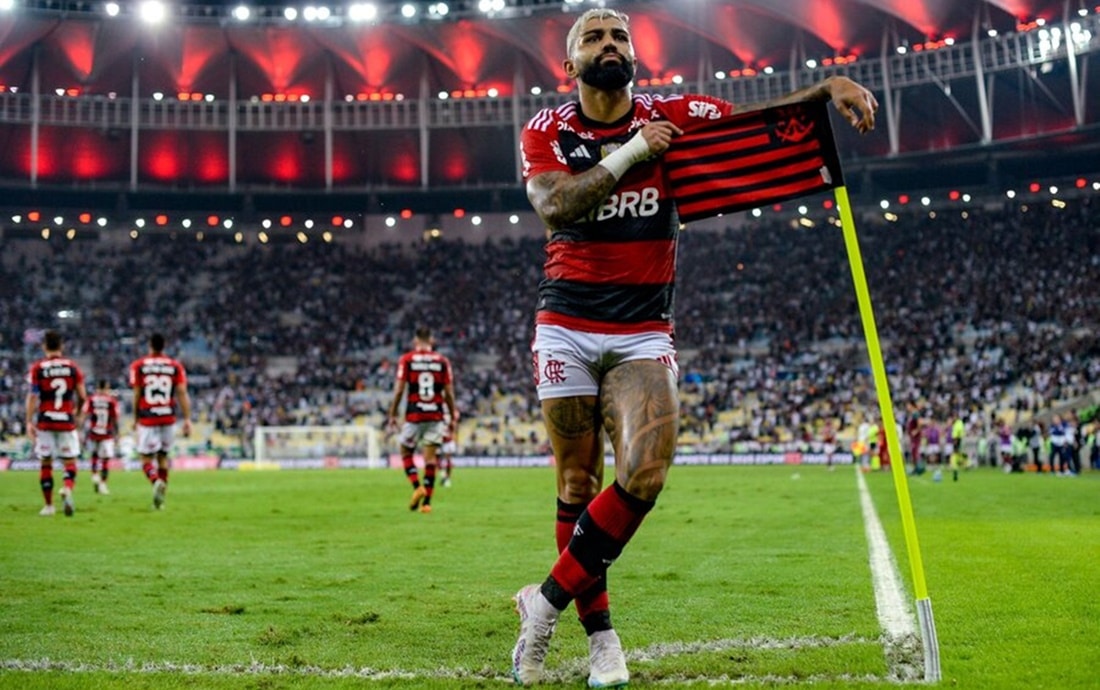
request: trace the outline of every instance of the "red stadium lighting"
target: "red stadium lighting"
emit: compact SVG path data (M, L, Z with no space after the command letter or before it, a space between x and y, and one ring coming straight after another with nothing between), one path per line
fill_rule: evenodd
M342 226L344 220L341 216L337 215L332 217L331 222L333 226Z
M1029 185L1029 191L1032 193L1038 193L1041 188L1041 184L1034 182Z
M87 223L91 222L92 216L89 212L83 212L79 214L78 219L81 223L87 224Z
M292 217L288 215L280 216L279 222L282 227L287 227L291 225L292 221Z
M1078 178L1075 183L1075 186L1080 189L1085 187L1087 184L1087 180L1083 178Z
M414 212L410 209L403 209L400 213L401 218L406 220L412 218Z
M959 200L960 196L960 192L956 190L951 190L948 196L950 200L955 201Z
M834 203L832 199L825 199L823 202L823 207L828 210L830 210L834 207Z
M898 198L899 203L904 205L909 203L910 199L909 195L905 194L901 194Z
M465 210L460 208L456 208L453 212L453 217L460 219L465 216Z
M206 220L207 224L212 227L217 226L219 222L219 217L215 215L210 215Z
M36 211L29 211L26 217L29 222L39 222L41 216L40 212Z
M168 222L168 216L165 214L158 214L155 218L155 223L159 226L165 226Z

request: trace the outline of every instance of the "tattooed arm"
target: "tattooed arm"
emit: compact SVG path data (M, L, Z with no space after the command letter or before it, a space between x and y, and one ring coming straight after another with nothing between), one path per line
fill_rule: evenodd
M672 137L683 132L677 126L667 121L653 121L643 126L631 140L587 171L575 174L564 172L549 172L537 175L528 181L527 194L533 208L547 226L552 229L560 228L581 218L600 205L608 196L623 174L636 163L662 153L669 147Z

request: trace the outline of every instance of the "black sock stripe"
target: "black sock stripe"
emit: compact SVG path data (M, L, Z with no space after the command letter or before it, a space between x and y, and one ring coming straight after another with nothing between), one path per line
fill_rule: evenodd
M612 561L618 558L625 545L614 538L598 526L586 511L577 522L580 534L575 534L570 543L570 552L587 573L598 576L603 574Z
M650 501L636 497L630 494L616 481L612 485L620 498L627 504L629 508L639 516L643 516L649 512L655 505L655 501Z

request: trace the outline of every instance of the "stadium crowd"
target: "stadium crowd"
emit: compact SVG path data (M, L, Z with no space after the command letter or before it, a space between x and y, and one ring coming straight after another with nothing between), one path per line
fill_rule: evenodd
M512 422L538 421L530 369L533 303L543 259L541 238L470 243L441 240L367 246L352 241L262 244L148 235L134 242L5 240L0 277L0 436L22 435L24 375L42 328L57 328L65 334L68 354L85 363L90 378L104 378L124 390L126 366L154 329L169 336L169 348L187 364L197 417L223 432L247 434L254 424L336 424L379 413L392 388L392 367L418 324L428 324L455 366L459 407L468 413L467 452ZM1100 345L1094 336L1100 321L1100 206L1083 198L1060 208L1045 204L1005 204L1003 208L904 211L894 223L878 218L860 221L860 243L896 407L902 413L948 422L962 413L978 433L992 433L1008 414L1021 421L1097 390L1100 379ZM681 359L684 428L703 448L741 441L817 438L825 420L832 420L842 437L853 438L858 424L878 414L842 232L832 223L753 219L726 229L686 229L681 243L676 340ZM521 435L513 440L530 449L540 439Z

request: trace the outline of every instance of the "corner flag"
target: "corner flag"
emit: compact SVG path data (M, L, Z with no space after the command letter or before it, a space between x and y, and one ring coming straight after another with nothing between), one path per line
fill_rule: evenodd
M674 139L664 158L673 194L684 222L776 203L833 188L836 199L890 457L900 459L902 455L885 368L848 195L843 179L826 103L814 101L742 113L685 127L684 134ZM932 683L941 679L938 644L903 461L891 463L911 571L924 656L925 680Z
M663 158L681 220L685 222L780 202L835 188L844 184L826 103L814 101L742 113L713 120L699 120L685 125L683 134L675 138Z

